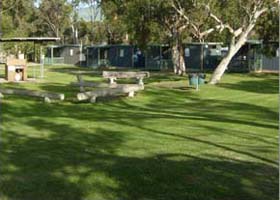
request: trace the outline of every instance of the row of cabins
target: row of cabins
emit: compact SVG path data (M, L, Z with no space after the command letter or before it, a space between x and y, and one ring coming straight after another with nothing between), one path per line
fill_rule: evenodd
M52 46L48 47L45 62L47 64L68 64L96 68L104 66L111 66L119 68L132 68L150 70L172 70L173 66L171 50L168 45L150 45L143 51L136 46L132 45L97 45L91 46L71 45L64 45L62 46ZM263 54L263 49L264 45L259 41L248 41L233 58L229 66L229 70L232 71L269 70L273 71L278 70L279 62L277 51L278 47L277 43L271 43L273 55L267 56ZM188 71L211 71L215 69L222 59L227 53L229 47L223 47L221 43L189 43L184 45L184 54L186 67Z

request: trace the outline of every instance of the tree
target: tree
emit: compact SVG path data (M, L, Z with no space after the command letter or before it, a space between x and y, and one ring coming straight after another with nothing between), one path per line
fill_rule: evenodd
M59 37L61 38L61 42L64 43L68 37L72 38L72 34L68 35L67 34L66 32L67 28L71 27L71 20L70 16L72 15L73 10L72 5L67 2L67 0L42 0L42 1L36 14L37 14L37 18L36 22L35 22L38 28L38 30L37 34L39 35L43 35Z
M271 10L262 18L261 18L257 24L256 29L256 33L259 39L261 39L265 42L274 41L278 41L279 39L279 14L277 10L275 9L276 10Z
M173 4L168 1L158 1L154 7L153 13L153 17L155 17L157 23L161 24L162 27L164 31L170 42L172 51L172 57L174 68L174 73L180 75L184 75L186 71L185 61L184 57L183 42L184 36L187 36L184 33L188 26L189 25L186 25L184 20L181 15L172 9ZM184 5L187 7L189 6L188 1L184 1Z
M3 18L2 25L4 37L11 36L29 36L30 33L32 33L33 24L32 23L35 17L34 15L35 11L34 3L33 0L4 0L2 1L3 9L1 14Z
M35 8L33 0L2 0L2 10L1 15L2 19L1 22L3 37L25 37L32 36L35 28L33 21L35 18ZM2 44L2 48L11 53L15 54L19 51L24 52L25 54L31 51L33 47L33 45L29 43L21 43L17 44L13 43L6 43Z
M278 0L235 0L237 1L217 0L208 1L200 0L193 0L193 4L197 9L207 13L207 18L210 19L204 22L209 26L201 30L201 27L197 26L198 18L191 18L187 12L185 7L183 7L181 2L177 0L173 0L174 3L173 6L177 13L179 13L185 19L186 23L190 25L190 28L197 32L199 37L205 37L214 32L225 32L229 35L230 39L230 46L228 54L225 56L215 70L210 80L210 84L215 84L219 82L227 67L233 57L240 49L246 42L252 31L255 27L258 20L274 6Z
M277 49L278 48L277 41L279 41L279 14L277 10L275 9L276 10L272 10L266 14L264 18L260 19L256 27L256 37L262 40L263 41L263 45L262 52L263 54L269 57L274 56Z
M105 27L107 39L107 43L111 44L129 42L128 35L128 27L129 23L125 20L129 13L128 5L127 4L128 0L102 0L101 3L102 12L104 16L104 20L103 20Z
M101 0L74 0L74 1L85 4L87 7L89 11L88 14L90 18L91 19L87 22L83 22L83 28L84 32L86 27L87 30L87 32L85 35L90 43L92 44L97 43L101 43L104 41L104 37L101 37L105 35L104 27L105 21L104 23L103 18L101 10Z
M166 42L170 43L172 47L172 57L174 65L174 72L180 75L184 74L186 70L183 53L183 40L186 34L184 32L187 26L183 22L182 17L172 9L172 5L166 0L133 0L135 1L127 0L102 0L102 6L105 17L109 22L110 26L108 28L111 38L115 38L116 36L123 37L128 34L130 43L136 43L141 47L145 48L149 43L158 42ZM108 42L114 42L113 40Z

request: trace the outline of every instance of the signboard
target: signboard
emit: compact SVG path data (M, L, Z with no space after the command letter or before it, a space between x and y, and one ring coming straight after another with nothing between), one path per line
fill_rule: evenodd
M15 66L8 66L8 71L13 71L14 72L16 68Z

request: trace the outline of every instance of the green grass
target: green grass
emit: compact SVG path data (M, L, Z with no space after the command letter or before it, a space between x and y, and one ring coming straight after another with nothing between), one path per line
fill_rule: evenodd
M146 88L133 99L123 97L110 99L102 99L96 104L72 102L78 89L69 87L69 82L75 81L75 77L68 72L76 68L57 67L48 67L47 78L37 83L5 84L1 87L25 88L44 91L61 92L66 93L66 101L46 105L39 99L15 96L7 96L1 102L1 112L0 199L35 200L89 200L93 199L104 200L249 200L276 200L278 193L278 169L277 165L278 129L278 77L274 75L234 74L225 74L222 83L217 86L203 85L198 92L188 87L186 78L154 73L147 81ZM95 75L87 79L98 81L102 80Z

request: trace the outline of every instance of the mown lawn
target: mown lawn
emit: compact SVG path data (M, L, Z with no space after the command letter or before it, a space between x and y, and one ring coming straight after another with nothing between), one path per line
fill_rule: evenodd
M62 92L66 94L66 101L46 105L41 100L16 96L6 96L1 103L1 111L0 196L0 200L94 200L251 200L276 200L278 193L278 169L277 165L278 139L278 79L277 75L229 74L225 75L222 83L217 86L204 85L198 92L188 87L186 78L156 73L147 81L146 88L133 99L125 98L102 99L96 104L73 102L78 89L68 86L76 78L68 72L77 68L65 67L49 67L45 78L42 82L19 84L2 84L1 87L16 87L55 92ZM100 80L98 74L87 79Z

